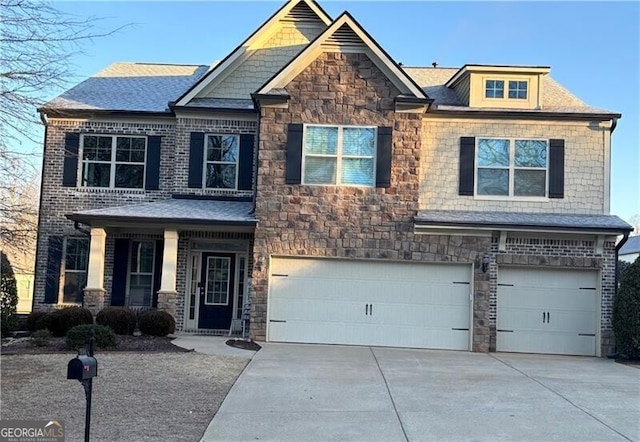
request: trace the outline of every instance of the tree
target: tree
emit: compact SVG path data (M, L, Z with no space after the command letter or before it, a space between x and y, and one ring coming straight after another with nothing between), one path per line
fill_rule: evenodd
M0 252L0 327L2 337L6 337L13 328L15 324L15 318L18 300L17 286L12 267L4 252Z
M117 31L100 32L96 18L85 19L62 13L45 0L0 0L0 227L0 242L20 247L24 241L25 233L37 229L33 212L37 206L31 199L29 186L38 176L34 162L39 155L34 149L30 152L20 144L41 144L41 128L37 109L48 97L65 89L72 78L74 67L71 59L81 51L82 45L96 38L109 35Z
M623 274L619 289L614 300L613 315L613 326L617 349L619 353L629 358L634 359L640 358L640 258L638 258Z

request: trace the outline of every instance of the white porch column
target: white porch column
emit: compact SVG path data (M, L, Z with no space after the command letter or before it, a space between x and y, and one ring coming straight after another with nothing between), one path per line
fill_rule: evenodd
M176 307L177 293L176 288L177 266L178 242L179 236L177 230L164 230L164 243L163 258L160 290L158 292L158 302L157 306L159 310L163 310L175 317L176 313Z
M104 268L106 241L106 231L102 228L92 226L91 231L88 268L87 273L87 284L84 290L84 305L95 314L104 307L104 298L105 294L104 283Z

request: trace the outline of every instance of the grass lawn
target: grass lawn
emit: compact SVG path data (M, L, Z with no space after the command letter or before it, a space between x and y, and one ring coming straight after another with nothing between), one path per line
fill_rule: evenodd
M98 363L98 377L94 379L91 424L91 441L195 441L199 440L231 387L248 362L245 358L206 355L193 352L179 353L95 352ZM67 362L76 355L70 353L0 355L0 419L42 419L64 421L67 441L84 440L85 397L83 388L79 382L66 379Z

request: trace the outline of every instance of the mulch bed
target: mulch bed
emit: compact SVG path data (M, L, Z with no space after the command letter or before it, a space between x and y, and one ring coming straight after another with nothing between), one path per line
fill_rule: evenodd
M261 346L255 342L242 339L228 339L225 344L229 346L246 350L257 351L261 349Z
M167 337L143 336L118 336L118 345L114 348L108 349L96 348L101 352L118 352L122 351L129 352L188 352L193 350L185 349L172 344L171 342L173 338ZM55 353L76 353L66 348L65 337L57 338L51 337L47 346L36 346L32 343L30 338L22 338L6 340L2 339L2 344L0 351L1 355L30 354Z

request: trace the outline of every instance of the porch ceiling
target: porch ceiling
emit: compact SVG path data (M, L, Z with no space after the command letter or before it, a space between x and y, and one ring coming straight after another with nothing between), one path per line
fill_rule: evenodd
M117 226L128 225L140 227L164 225L169 226L176 226L185 225L191 228L195 226L254 226L257 222L252 212L252 202L181 199L169 199L163 201L87 210L66 214L67 219L85 224L95 226Z

